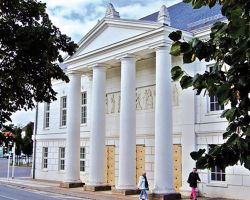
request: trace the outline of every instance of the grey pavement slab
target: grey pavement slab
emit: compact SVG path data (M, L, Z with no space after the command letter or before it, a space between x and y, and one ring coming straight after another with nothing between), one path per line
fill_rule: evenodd
M104 200L132 200L139 199L139 195L136 195L126 196L114 194L113 195L111 191L99 192L91 192L83 191L83 188L69 188L71 189L64 188L60 188L59 186L59 182L51 181L38 180L34 180L29 178L23 178L11 179L7 180L6 178L0 178L0 185L8 185L21 189L30 190L34 190L44 193L42 192L48 193L52 193L56 195L67 195L69 199L71 197L87 199ZM227 200L229 199L215 197L216 198L199 197L198 200ZM184 198L184 197L181 199L189 199L188 197Z

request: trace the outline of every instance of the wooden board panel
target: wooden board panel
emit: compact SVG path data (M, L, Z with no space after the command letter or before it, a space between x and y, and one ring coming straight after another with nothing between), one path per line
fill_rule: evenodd
M179 189L182 185L182 167L181 162L182 158L181 153L181 145L173 145L173 173L174 171L173 181L174 187L177 192L179 192Z
M106 146L106 164L105 175L105 179L108 185L114 186L115 184L115 146Z
M136 183L138 183L139 179L139 178L145 170L145 146L143 145L136 145Z

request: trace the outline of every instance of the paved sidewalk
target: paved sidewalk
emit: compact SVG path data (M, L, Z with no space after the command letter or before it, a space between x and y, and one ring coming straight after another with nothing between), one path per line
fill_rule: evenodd
M38 180L34 180L30 178L23 178L11 179L7 180L6 178L0 178L0 184L9 185L17 187L23 189L36 190L46 192L59 194L66 195L74 197L89 199L96 200L132 200L139 199L139 195L134 195L126 196L114 194L111 193L111 191L99 192L87 192L82 190L84 189L80 188L60 188L59 186L59 182L50 181ZM199 200L227 200L229 199L219 198L208 198L200 197ZM188 198L182 198L185 199L190 199Z

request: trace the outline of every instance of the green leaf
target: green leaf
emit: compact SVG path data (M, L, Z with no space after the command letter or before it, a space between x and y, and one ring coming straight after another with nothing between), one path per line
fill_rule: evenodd
M178 42L174 42L171 47L170 54L174 56L179 56L181 52L181 43L177 41Z
M223 111L220 117L223 118L225 118L227 114L227 112L231 109L227 109Z
M211 8L215 5L217 0L211 0L207 2L209 3L208 4L209 8Z
M175 81L179 79L181 76L182 78L182 76L184 73L182 69L180 68L182 67L176 66L172 68L171 71L172 79Z
M241 36L243 36L245 34L247 25L246 25L247 23L245 19L239 18L238 18L237 22L236 20L229 23L228 26L234 39L236 39Z
M192 3L192 5L193 9L197 9L202 7L204 4L204 0L193 0Z
M225 83L217 87L217 91L216 89L215 93L218 98L220 104L222 104L226 101L228 100L230 92L231 84L229 83Z
M184 3L189 3L193 0L183 0Z
M201 157L201 158L197 160L196 165L197 168L200 169L204 169L208 168L208 159L205 157Z
M229 145L234 145L239 139L239 138L238 134L235 134L235 133L231 135L229 139L228 139L226 143Z
M236 113L237 108L230 108L232 109L228 109L228 110L225 114L226 119L230 122L233 121Z
M178 30L178 31L171 32L168 37L172 40L175 41L176 41L180 40L182 36L182 32Z
M206 150L204 149L200 149L197 151L191 152L190 155L191 156L193 160L197 160L204 154Z
M198 44L202 43L201 42L198 38L194 38L191 40L192 48L196 48Z
M224 132L223 135L223 139L227 139L232 133L231 131L226 131L228 132Z
M186 42L182 42L184 43L181 43L181 52L184 53L189 53L192 49L190 44Z
M192 86L193 80L194 79L190 76L185 75L181 78L180 82L180 86L181 84L182 89L185 89L191 86Z
M191 52L183 54L183 63L190 63L194 62L193 57L194 54Z

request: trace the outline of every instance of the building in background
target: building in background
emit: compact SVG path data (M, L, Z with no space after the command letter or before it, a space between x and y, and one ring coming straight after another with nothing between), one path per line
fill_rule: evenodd
M194 11L189 4L179 3L168 8L162 6L159 12L154 13L138 20L134 19L121 19L118 13L110 3L105 16L81 39L77 52L65 60L66 72L71 80L68 84L58 81L53 81L53 87L57 93L57 101L50 103L39 104L38 111L36 142L35 178L62 181L64 185L72 186L84 182L88 189L106 189L110 186L114 186L115 191L124 191L136 189L136 183L142 172L146 171L150 188L155 194L168 193L176 191L185 194L190 190L187 181L189 172L196 165L190 156L190 152L202 148L209 149L211 144L219 144L223 142L222 134L227 126L227 121L219 117L224 107L219 105L216 97L202 96L196 96L192 89L181 90L179 83L171 81L170 72L172 66L180 65L191 75L209 70L213 63L197 62L190 64L182 64L182 57L171 57L169 53L172 41L168 38L169 33L178 30L182 30L184 39L188 40L194 37L206 40L209 36L211 25L218 20L226 20L221 14L219 4L211 9L205 7ZM200 193L206 196L215 197L219 196L231 198L247 199L250 193L250 171L240 166L235 166L224 169L215 168L199 171L202 182L199 186Z

